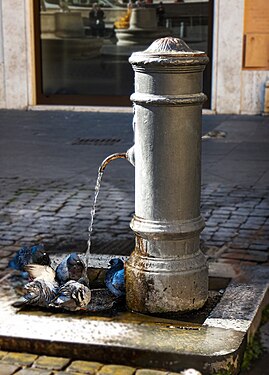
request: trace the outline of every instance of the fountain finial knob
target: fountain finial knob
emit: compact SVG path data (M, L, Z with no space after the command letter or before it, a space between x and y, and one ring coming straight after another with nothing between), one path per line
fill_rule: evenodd
M199 66L200 64L202 70L204 70L205 66L208 62L208 58L205 52L200 51L196 50L192 50L183 40L179 38L169 37L164 37L156 40L144 51L133 52L128 61L132 64L134 70L136 70L136 67L141 67L160 66L161 68L171 66L175 67L188 66L192 69L192 66Z
M156 54L161 54L182 53L194 53L194 49L193 51L182 39L173 37L163 37L165 38L160 38L156 40L144 51L145 53Z

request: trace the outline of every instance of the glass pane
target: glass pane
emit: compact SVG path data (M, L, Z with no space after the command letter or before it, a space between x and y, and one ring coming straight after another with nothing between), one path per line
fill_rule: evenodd
M128 60L132 52L145 49L153 41L157 38L170 35L184 39L191 48L208 52L208 40L209 2L205 0L200 2L189 0L173 2L164 0L163 2L148 0L131 0L127 5L126 0L102 0L98 2L94 0L41 0L40 7L41 43L41 56L42 94L48 97L54 95L74 95L111 97L112 96L129 96L133 91L134 74Z

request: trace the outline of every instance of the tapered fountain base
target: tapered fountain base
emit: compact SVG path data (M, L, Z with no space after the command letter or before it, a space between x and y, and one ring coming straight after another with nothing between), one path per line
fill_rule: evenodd
M126 299L127 305L130 310L142 313L180 313L200 309L205 303L208 296L208 269L206 264L205 257L199 249L195 252L189 255L164 257L151 257L141 252L141 242L148 242L140 238L136 247L126 264ZM171 246L171 241L162 241L162 246Z

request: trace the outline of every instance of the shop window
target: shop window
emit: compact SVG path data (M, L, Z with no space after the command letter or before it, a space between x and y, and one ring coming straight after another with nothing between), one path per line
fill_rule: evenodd
M132 52L146 49L151 42L160 37L172 35L184 39L191 48L204 51L211 55L211 48L212 2L206 0L197 2L189 1L168 2L164 0L162 3L149 0L132 0L128 5L126 0L104 0L97 2L93 0L41 0L36 9L37 89L37 99L40 104L77 104L100 105L131 105L129 98L134 90L134 74L128 59ZM204 90L210 99L211 76L209 63L205 73ZM134 20L134 10L140 14ZM163 10L159 11L162 4Z

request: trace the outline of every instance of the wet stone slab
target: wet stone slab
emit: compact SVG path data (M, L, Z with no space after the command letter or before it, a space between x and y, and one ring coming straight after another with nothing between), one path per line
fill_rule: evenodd
M199 323L194 317L191 321L175 319L171 317L155 317L123 311L109 314L79 313L71 313L37 309L27 310L18 310L11 306L17 296L7 279L2 282L0 293L1 308L0 325L0 343L2 350L29 351L35 353L98 362L115 363L138 367L158 368L176 372L194 366L203 373L209 374L229 366L232 374L237 374L247 340L247 336L250 331L254 332L259 319L260 309L268 300L268 272L261 270L259 274L240 273L237 269L231 268L223 272L223 265L210 265L210 273L211 277L219 280L223 278L233 279L224 292L223 296ZM102 256L96 256L95 266L103 267L108 264L109 258ZM247 295L247 300L241 297Z

